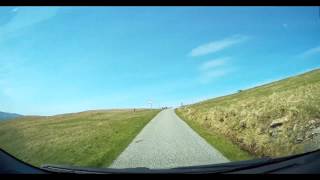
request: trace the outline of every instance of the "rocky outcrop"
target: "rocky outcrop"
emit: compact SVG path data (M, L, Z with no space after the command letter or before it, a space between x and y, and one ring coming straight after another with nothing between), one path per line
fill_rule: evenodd
M288 122L288 120L289 120L287 116L280 118L272 121L270 125L270 128L275 128L281 126L286 122Z

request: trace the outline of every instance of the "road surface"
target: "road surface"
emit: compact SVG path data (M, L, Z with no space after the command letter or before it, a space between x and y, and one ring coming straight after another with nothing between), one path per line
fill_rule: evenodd
M222 155L219 151L215 149L210 145L195 132L182 120L175 114L174 109L167 109L162 111L151 120L111 165L109 168L124 168L145 167L155 169L159 169L176 167L211 164L229 162L229 160Z

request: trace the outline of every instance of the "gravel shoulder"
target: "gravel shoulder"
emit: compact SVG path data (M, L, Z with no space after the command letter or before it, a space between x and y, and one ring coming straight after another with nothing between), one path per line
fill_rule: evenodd
M194 131L182 120L175 114L174 109L167 109L162 111L151 120L111 165L109 168L125 168L144 167L156 169L179 167L198 165L214 164L228 162L230 161L210 145Z

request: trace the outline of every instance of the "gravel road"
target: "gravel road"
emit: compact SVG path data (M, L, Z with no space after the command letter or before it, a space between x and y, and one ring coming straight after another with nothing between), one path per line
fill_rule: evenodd
M109 168L123 168L144 167L158 169L177 167L197 165L202 165L228 162L230 161L210 145L196 133L182 120L175 114L174 109L167 109L162 111L151 120L135 138L131 143L119 156L111 165Z

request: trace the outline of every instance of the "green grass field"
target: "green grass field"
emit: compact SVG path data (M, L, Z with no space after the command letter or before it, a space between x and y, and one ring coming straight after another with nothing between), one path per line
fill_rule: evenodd
M247 159L256 156L260 157L265 156L276 157L300 153L305 151L312 150L307 148L315 137L312 131L320 126L320 70L318 69L300 75L257 87L226 96L216 98L185 106L176 110L179 115L204 138L229 158L238 160L243 159ZM252 156L247 156L246 153L239 155L239 148L249 152ZM232 142L239 147L232 148L225 142Z
M35 166L40 166L44 164L51 164L70 165L92 167L108 167L112 162L129 144L140 131L160 110L138 110L134 112L131 110L100 110L98 111L89 111L77 113L67 114L45 117L25 117L3 122L0 122L0 147L16 157Z

